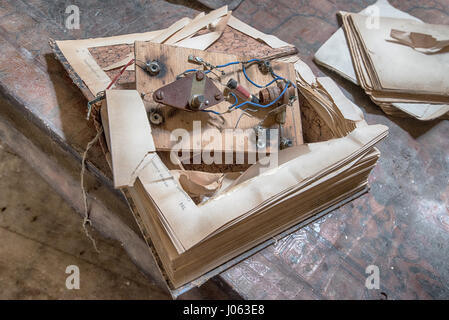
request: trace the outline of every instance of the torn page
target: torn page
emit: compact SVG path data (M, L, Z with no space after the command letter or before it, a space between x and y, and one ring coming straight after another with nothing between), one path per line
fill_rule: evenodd
M106 97L107 118L108 124L110 149L112 160L112 166L114 185L115 189L133 185L135 179L142 168L144 168L155 154L155 148L151 132L151 128L148 121L144 105L138 92L134 90L106 90Z
M228 14L227 6L223 6L196 20L196 19L193 20L181 30L168 39L165 43L168 44L174 44L194 34L203 28L206 28L208 25L224 15Z
M350 120L356 122L364 120L364 117L361 109L345 96L341 90L337 85L331 78L327 77L320 77L316 79L320 85L324 88L332 99L336 106L342 114L345 119Z
M329 173L342 161L365 151L387 135L387 127L379 125L359 127L345 138L336 139L323 143L309 144L310 151L285 163L279 167L260 174L235 186L226 192L200 206L196 206L190 198L173 177L158 156L154 157L146 168L139 173L139 178L145 190L160 210L161 218L169 231L176 238L175 242L179 242L185 251L200 242L220 228L244 214L255 211L266 201L293 188L297 188L311 179L316 179L325 173ZM178 253L181 248L177 247Z
M435 38L432 34L428 34L416 32L405 31L394 29L391 30L390 37L395 40L387 39L390 41L395 42L406 45L420 52L428 54L438 53L449 46L449 26L448 29L448 33L445 38Z
M84 82L94 97L99 92L104 90L111 81L105 71L115 69L123 66L135 56L132 54L111 66L109 66L104 70L99 66L88 50L90 48L97 47L110 46L122 44L132 44L136 41L149 41L155 39L165 38L170 36L177 31L181 27L186 25L191 20L188 18L183 18L173 24L173 25L166 29L159 30L142 33L137 33L110 37L89 39L56 41L58 47L71 66L74 70ZM132 70L133 66L129 66L126 70Z
M189 38L187 38L177 42L175 45L177 46L194 49L205 50L221 37L227 25L228 21L231 16L231 11L227 15L217 20L218 21L214 26L214 31L204 34Z
M343 28L340 28L322 45L315 55L315 61L319 64L337 73L348 80L359 85L355 71L349 48L344 33ZM422 120L431 120L443 115L447 112L447 105L443 104L427 104L404 102L387 102L373 101L380 106L385 113L397 116L397 114L406 115ZM380 0L361 11L360 14L373 17L375 15L382 17L388 17L406 19L419 23L423 23L419 19L390 5L387 0ZM374 23L373 19L367 19L367 23ZM402 110L397 112L397 109Z
M162 43L173 44L178 46L187 48L205 50L216 41L220 38L227 24L227 22L231 14L230 10L225 17L216 19L216 26L214 31L199 36L193 37L194 33L188 35L182 40L172 43L174 41L180 36L178 34L185 33L184 28L187 27L191 29L193 24L195 26L199 23L201 23L201 19L205 16L204 12L197 15L193 20L186 17L176 22L168 28L162 31L150 41L154 43ZM119 61L112 64L102 69L107 71L123 67L132 59L135 57L133 52ZM135 70L135 64L128 66L126 70ZM202 23L206 23L210 19Z
M134 54L133 52L131 53L121 60L110 65L102 69L105 71L113 70L119 68L124 67L130 60L134 58ZM135 64L133 63L126 68L126 70L135 70Z
M218 191L221 187L224 176L224 174L220 173L213 173L198 171L176 170L170 170L171 173L178 181L185 191L192 197L206 196L210 197L211 196Z
M66 59L70 61L70 65L83 81L89 89L93 96L96 96L98 92L105 90L111 80L105 72L97 63L90 53L88 48L113 45L122 44L132 44L136 40L149 41L164 30L159 30L150 32L138 34L132 34L114 37L79 40L74 40L56 41L57 45Z

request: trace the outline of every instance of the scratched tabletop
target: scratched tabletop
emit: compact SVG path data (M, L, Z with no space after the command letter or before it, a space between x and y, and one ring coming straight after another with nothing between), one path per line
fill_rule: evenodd
M390 129L389 137L378 145L382 155L370 178L370 192L347 204L270 246L222 273L220 277L245 299L424 299L449 298L449 151L449 121L420 122L416 120L389 117L373 104L360 88L312 62L313 53L340 27L336 14L340 10L357 12L376 1L360 0L245 0L232 14L265 33L272 34L297 47L300 55L319 76L327 75L336 80L349 98L362 108L368 124L386 124ZM206 8L181 1L79 1L9 0L0 0L0 93L15 105L27 120L36 124L56 141L74 154L81 154L86 145L95 135L95 130L85 119L86 100L68 77L59 62L55 60L47 43L48 39L76 39L133 33L164 28L184 16L192 17ZM429 23L449 24L449 0L392 0L390 4ZM89 162L109 180L111 175L99 146L95 145L89 154ZM66 9L72 3L80 8L80 29L65 29ZM366 281L374 265L379 271L379 288L367 288Z

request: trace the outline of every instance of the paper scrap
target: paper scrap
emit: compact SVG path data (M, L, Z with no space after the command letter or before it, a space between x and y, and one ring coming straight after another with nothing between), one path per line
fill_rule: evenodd
M423 53L430 54L439 52L449 46L449 38L444 40L440 40L436 38L430 34L421 33L417 32L411 32L394 29L392 29L390 35L396 42L409 46L418 51Z

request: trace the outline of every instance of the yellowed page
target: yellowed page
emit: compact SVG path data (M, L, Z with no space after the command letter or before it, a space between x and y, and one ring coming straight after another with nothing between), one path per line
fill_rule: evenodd
M351 55L345 37L343 28L339 28L318 50L315 55L315 61L319 64L324 66L336 72L343 77L356 84L358 83L354 68L351 59ZM361 11L360 14L373 17L374 18L373 14L377 12L380 17L390 17L408 19L416 21L420 21L419 19L390 5L390 3L386 0L378 0L377 2ZM370 21L374 23L374 19Z
M449 27L448 25L443 34L437 30L428 29L429 34L423 33L415 32L392 29L390 33L390 37L389 41L396 42L409 46L420 52L428 54L438 53L444 49L449 46Z
M318 82L329 94L336 106L342 114L345 119L350 120L356 122L364 120L363 114L359 107L357 106L345 96L341 90L337 85L331 78L327 77L320 77L316 79Z
M183 249L187 250L204 239L225 224L258 206L263 202L290 188L297 186L320 172L325 171L354 154L358 153L375 143L386 134L387 128L382 125L360 127L346 137L329 141L325 143L313 144L308 145L311 151L286 163L279 167L260 174L255 177L236 186L227 192L200 206L196 206L182 189L157 156L152 159L150 164L141 171L139 177L145 189L158 207L169 230L182 245Z
M355 84L359 84L357 78L351 58L351 54L344 33L343 28L339 28L320 48L315 55L315 61L319 64L324 66L332 70ZM420 120L432 120L448 112L445 105L409 103L390 103L390 108L397 108ZM369 6L359 13L369 16L376 12L382 17L387 17L407 19L422 23L422 21L415 17L394 7L386 0L379 0L374 4Z
M413 32L430 33L428 32L437 31L442 33L449 27L441 25L433 25L414 22L407 19L379 18L379 28L369 28L366 23L366 16L355 14L349 14L365 46L364 50L367 54L377 75L383 90L406 92L420 94L429 94L449 96L449 52L429 55L424 54L406 46L391 42L385 40L390 37L390 33L392 29L406 30Z
M228 21L231 16L230 10L227 15L219 19L215 27L215 31L201 35L189 38L186 38L180 41L179 41L174 45L187 48L205 50L221 37L224 31Z
M192 21L190 18L185 17L176 22L162 32L152 39L151 40L152 42L157 43L162 43L172 36L174 34L180 30L181 30L186 26Z
M155 148L151 132L151 128L148 121L144 105L138 92L134 90L106 90L107 115L109 136L110 151L112 159L112 166L114 185L115 188L119 188L133 185L138 172L144 167L155 153Z
M195 19L181 30L168 39L164 44L174 44L194 34L203 28L207 27L211 23L223 16L227 14L228 12L227 6L223 6L198 19Z

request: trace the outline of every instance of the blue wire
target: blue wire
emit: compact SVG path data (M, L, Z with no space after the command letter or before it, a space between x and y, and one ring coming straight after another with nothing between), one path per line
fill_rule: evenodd
M237 105L238 101L238 99L236 95L232 92L228 92L231 93L229 94L233 96L235 100L233 101L235 101L233 105L232 105L227 109L232 109L233 107Z
M243 73L245 77L250 83L259 88L265 88L272 84L273 83L278 80L284 80L284 78L278 76L271 81L267 84L262 86L263 85L259 85L252 81L248 76L246 72L246 69L243 64L242 69Z
M222 115L220 113L213 110L201 110L202 112L206 112L213 113L217 115Z
M247 61L245 62L247 63L255 62L259 62L262 60L258 59L252 59Z
M233 96L235 100L234 104L229 107L228 110L232 109L236 104L237 106L238 100L238 99L236 95L234 93L230 92L230 96L231 95ZM222 114L213 110L202 110L200 111L206 112L213 113L217 115L221 115Z
M274 76L272 77L279 78L282 80L286 80L284 78L278 75L272 70L271 69L271 74ZM297 88L295 84L291 82L289 83L295 88Z
M245 105L250 105L262 108L267 108L273 105L278 102L281 97L285 94L288 88L291 83L292 82L288 81L286 86L279 96L274 100L270 103L266 105L263 105L249 101L246 101L236 106L235 105L235 109L238 109L244 106ZM218 115L222 115L221 114L215 111L211 110L201 110L201 111L214 113L214 114ZM232 94L236 101L237 102L237 98L234 93L229 93ZM228 109L231 109L236 103L235 103Z
M274 77L274 79L267 84L265 85L261 85L257 84L250 79L246 72L245 64L251 63L254 62L259 62L262 60L258 59L250 59L249 61L243 62L236 61L221 65L215 66L215 69L224 68L230 65L242 64L242 70L245 77L250 83L259 88L265 88L267 87L276 81L280 80L284 80L286 79L278 75L273 71L271 72ZM185 71L184 70L183 74L191 72L195 72L199 70L195 69L189 69ZM204 73L207 74L211 72L213 70L205 70ZM293 87L297 88L296 87L293 83L291 83Z
M195 69L189 69L185 71L184 70L183 74L186 73L192 72L196 72L199 70Z
M222 65L215 66L215 68L223 68L228 66L231 65L239 64L241 62L237 61L234 61L236 62L232 62Z
M223 68L228 66L242 63L242 70L245 77L250 83L259 88L265 88L269 86L273 83L279 80L283 80L287 82L286 86L278 97L267 105L263 105L250 101L246 101L238 105L237 106L238 100L237 96L231 92L229 93L234 97L235 101L228 109L229 111L233 108L238 109L246 105L250 105L255 106L261 108L267 108L273 105L278 102L281 97L285 94L290 84L295 88L297 87L293 83L278 75L271 69L271 74L273 75L274 79L265 85L259 85L252 81L248 76L246 72L245 64L256 62L260 62L260 59L251 59L245 62L237 62L239 61L232 62L222 65L215 66L215 69ZM213 110L202 110L200 111L211 113L218 115L222 114ZM183 74L191 72L195 72L199 70L195 69L187 69ZM207 74L213 70L205 70L204 73Z

